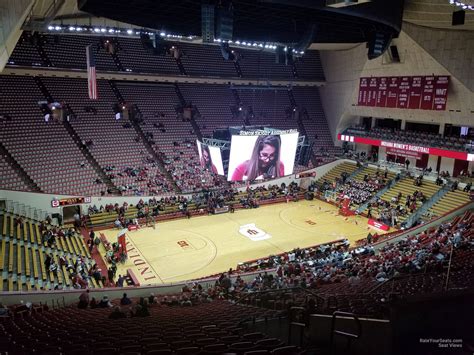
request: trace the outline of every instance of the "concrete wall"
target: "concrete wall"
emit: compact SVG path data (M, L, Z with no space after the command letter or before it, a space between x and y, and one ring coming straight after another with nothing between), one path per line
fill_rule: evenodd
M387 52L376 60L368 61L360 75L365 77L376 76L430 75L451 75L451 80L449 88L447 107L446 111L436 111L405 109L381 108L357 106L358 90L355 90L352 97L352 101L348 108L350 114L357 116L372 116L386 118L400 119L415 122L421 122L438 124L441 122L459 125L472 125L472 112L474 112L474 94L457 78L438 62L415 41L406 32L402 31L399 37L391 43L397 45L401 60L401 63L391 63ZM347 126L350 122L344 120L338 125L341 127ZM452 55L457 56L454 52Z
M369 355L386 355L391 354L392 336L392 330L390 320L363 318L359 318L361 326L361 338L355 339L352 343L351 351L342 352L348 342L345 338L338 336L335 337L336 348L341 351L334 353L349 353L354 355L358 354ZM313 314L310 319L310 338L312 344L328 344L330 340L330 336L332 317L331 315ZM351 333L357 333L357 329L353 318L338 316L336 322L335 330L342 330Z
M439 63L468 88L474 92L474 62L472 58L474 51L474 33L470 31L452 29L448 31L439 29L415 25L404 21L403 26L403 30L425 50Z
M371 148L371 146L370 145L360 144L355 144L355 151L360 153L365 152L367 155L370 152Z
M436 171L438 159L438 156L430 155L428 160L427 167L428 168L430 168L431 166L432 171Z
M0 3L0 72L2 72L22 33L21 27L27 16L35 0L2 0Z
M347 50L331 51L321 51L320 55L326 79L326 85L320 88L320 94L327 121L334 141L337 142L336 136L340 121L352 121L356 117L348 112L348 108L352 105L354 93L358 91L359 79L363 69L367 61L367 50L364 43Z
M448 171L450 174L452 176L454 165L455 160L456 159L443 157L441 158L440 171Z
M379 160L384 161L388 160L387 159L386 154L386 148L384 147L379 147L379 152L378 154Z

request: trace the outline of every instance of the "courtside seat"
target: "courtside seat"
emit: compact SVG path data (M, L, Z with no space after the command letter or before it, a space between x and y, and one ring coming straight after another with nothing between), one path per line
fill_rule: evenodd
M76 254L71 241L70 238L71 237L66 237L65 240L67 245L67 249L68 249L70 253L75 254Z
M9 245L9 254L8 269L9 273L13 273L14 253L14 249L13 242L14 241L10 240Z
M20 275L21 275L23 270L22 267L22 248L19 240L17 240L17 274Z
M43 245L42 244L42 240L41 235L39 228L39 224L36 223L35 226L35 232L38 245L39 246Z
M4 263L6 259L5 259L7 247L6 237L2 237L1 247L2 246L0 253L0 272L1 274L4 269Z
M31 244L33 245L35 242L35 234L33 225L34 225L32 220L28 220L27 222L29 231L30 239Z
M2 218L3 222L2 229L2 234L4 238L7 236L7 229L8 221L8 217L5 213Z
M32 246L31 250L32 256L33 269L33 273L35 280L38 280L39 278L38 261L37 253L36 249Z
M39 254L40 263L41 277L43 281L46 281L47 279L47 271L45 267L45 260L44 253L41 248L39 245L37 250Z
M9 216L9 227L10 225L9 234L10 238L14 238L15 236L14 222L14 218L13 216Z

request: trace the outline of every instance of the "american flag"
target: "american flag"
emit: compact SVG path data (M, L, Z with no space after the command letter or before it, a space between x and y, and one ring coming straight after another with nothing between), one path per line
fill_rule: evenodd
M90 45L86 47L87 66L88 82L88 86L89 98L92 100L97 100L98 98L97 85L96 75L96 71L95 56L91 45Z

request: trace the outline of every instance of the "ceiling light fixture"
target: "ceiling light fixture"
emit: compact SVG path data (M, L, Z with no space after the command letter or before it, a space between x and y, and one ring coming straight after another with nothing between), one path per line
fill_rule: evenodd
M474 0L465 0L461 1L453 0L449 0L449 3L456 6L460 7L465 10L467 9L470 10L474 11Z

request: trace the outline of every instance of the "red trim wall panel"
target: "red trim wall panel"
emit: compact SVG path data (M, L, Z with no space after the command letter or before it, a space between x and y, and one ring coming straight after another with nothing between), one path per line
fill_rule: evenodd
M347 141L362 144L376 146L380 146L390 148L394 148L400 150L404 150L410 152L416 152L422 154L426 154L450 158L470 161L474 161L474 154L470 154L466 152L455 151L444 149L432 147L427 147L409 144L400 143L396 142L384 141L377 139L348 135L344 135L338 134L338 140ZM389 152L390 155L394 153Z

